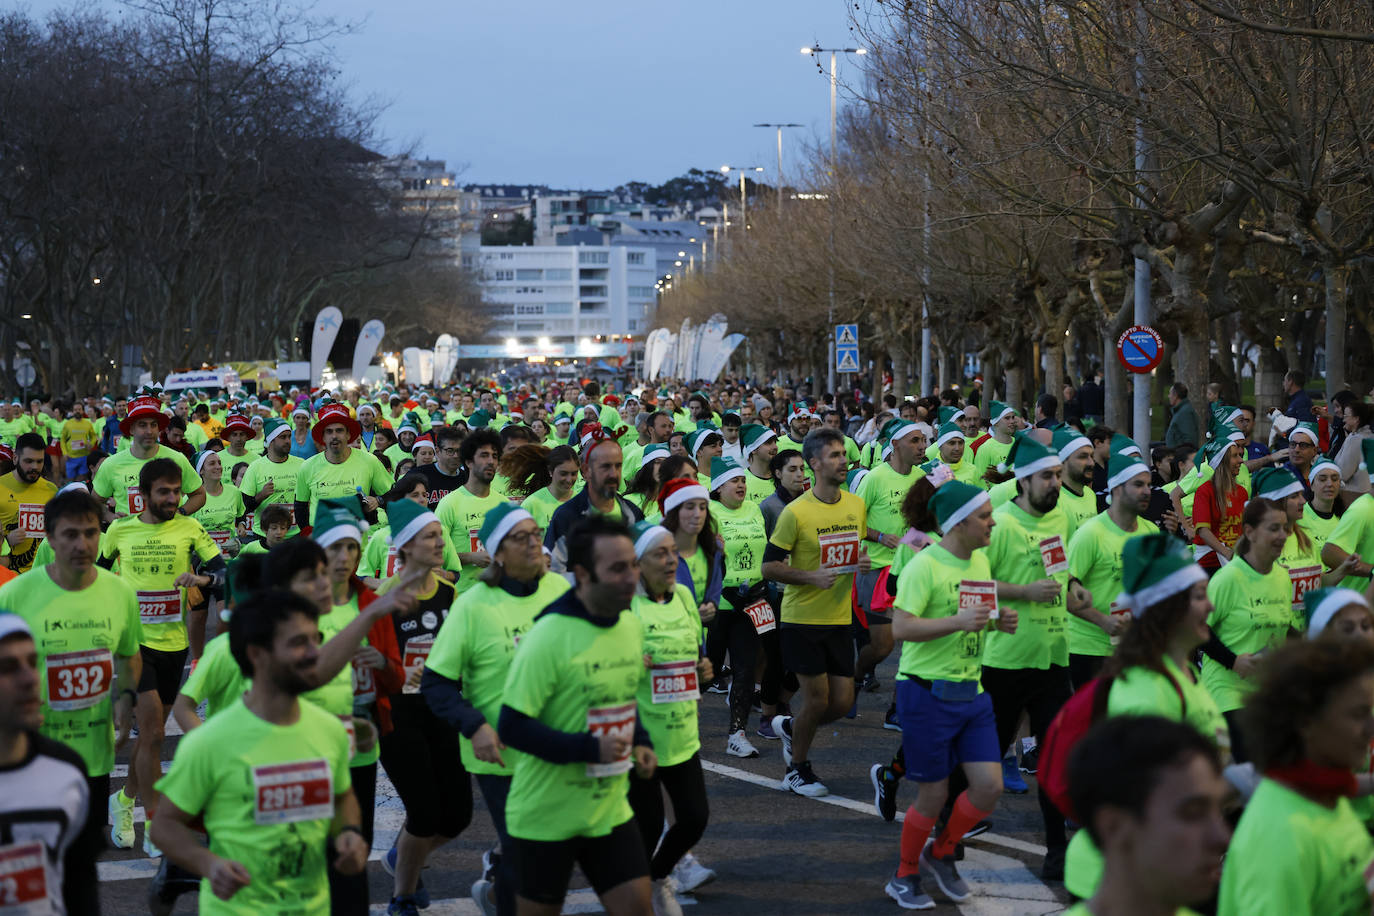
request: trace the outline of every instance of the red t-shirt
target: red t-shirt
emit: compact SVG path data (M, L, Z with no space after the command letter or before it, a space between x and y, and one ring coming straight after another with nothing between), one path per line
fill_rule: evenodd
M1244 487L1238 484L1233 485L1225 513L1219 518L1217 508L1217 498L1213 480L1209 479L1201 485L1195 493L1193 507L1193 522L1196 528L1209 527L1217 539L1228 548L1232 548L1240 537L1242 526L1242 518L1248 494ZM1197 560L1203 568L1214 569L1220 567L1220 558L1215 551L1210 551ZM1203 545L1202 538L1195 536L1194 544Z

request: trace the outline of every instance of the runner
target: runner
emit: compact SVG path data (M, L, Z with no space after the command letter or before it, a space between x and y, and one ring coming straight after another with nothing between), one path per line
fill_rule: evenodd
M381 525L368 528L360 566L361 574L369 587L379 587L382 581L397 573L401 566L398 560L396 548L390 541L391 526L387 508L378 510ZM428 506L428 493L425 479L416 471L411 471L398 479L396 483L381 499L382 507L389 507L399 499L407 499L422 507ZM456 581L462 565L457 553L446 537L444 545L444 559L442 575L450 581Z
M1222 810L1229 791L1216 748L1194 729L1156 716L1115 716L1095 727L1074 750L1069 776L1074 805L1087 833L1103 851L1103 876L1092 898L1069 909L1063 916L1142 912L1188 916L1187 906L1202 906L1215 895L1230 832Z
M1157 526L1140 516L1148 507L1151 492L1149 469L1138 456L1118 453L1112 456L1105 484L1112 500L1107 509L1080 525L1068 544L1069 588L1077 581L1091 597L1091 606L1072 606L1068 623L1071 680L1076 690L1096 676L1131 619L1128 610L1116 598L1122 591L1122 556L1125 543L1134 537L1158 533Z
M253 531L260 535L266 534L262 517L264 507L270 505L285 505L289 510L294 508L296 481L304 460L291 454L290 427L280 419L272 418L265 422L263 432L264 450L263 455L249 463L239 487L243 496L245 508L254 512ZM293 522L288 535L295 536L300 530Z
M0 529L4 534L8 551L5 564L16 573L23 573L31 568L37 550L44 536L44 505L58 492L53 483L41 476L45 468L46 448L41 437L33 433L19 435L15 449L14 470L0 477Z
M671 457L667 444L651 444L645 447L641 455L641 464L633 479L626 485L623 496L645 515L656 510L657 496L662 484L661 467L665 461Z
M502 742L519 751L506 808L507 826L515 859L519 912L524 916L556 916L561 910L574 864L579 866L608 912L644 914L652 910L649 865L628 799L627 772L634 767L641 778L652 777L657 759L637 714L636 696L646 678L641 622L628 612L639 580L634 544L622 523L598 514L577 518L566 533L567 565L577 585L549 605L521 641L505 682L498 728ZM618 472L619 445L613 451ZM595 449L611 454L609 444Z
M671 529L641 521L632 530L641 579L630 609L642 624L645 661L650 676L641 681L638 693L639 714L659 759L652 777L630 776L629 798L650 865L655 916L680 916L682 911L675 898L676 883L669 877L682 859L705 832L709 816L704 777L699 756L698 685L712 679L712 663L701 656L702 620L690 589L676 579L681 562ZM672 804L673 822L660 839L658 831L665 818L664 794ZM750 677L746 690L752 695L753 683Z
M379 504L377 497L391 489L392 478L376 458L364 450L353 448L348 444L358 438L360 428L343 405L331 404L324 407L310 433L313 442L320 447L320 452L305 460L297 472L294 501L297 524L303 528L309 525L320 499L357 496L368 516L375 512Z
M115 520L100 541L99 565L109 570L118 560L119 574L137 593L142 629L141 649L142 665L135 710L140 733L132 750L127 784L109 798L113 844L121 849L133 847L132 811L135 796L141 789L147 811L155 811L158 797L153 787L160 774L165 720L178 692L189 646L184 611L195 600L190 591L222 587L227 568L219 549L199 522L178 512L184 473L175 461L157 457L142 464L136 488L144 507L140 513ZM144 848L149 857L158 856L145 831ZM200 573L191 571L194 562L199 561Z
M315 605L285 590L257 593L237 608L229 623L232 653L251 685L241 700L183 738L168 773L156 785L166 798L151 821L150 831L172 862L201 878L200 913L267 914L289 909L320 914L330 908L327 859L343 874L358 874L365 869L369 849L360 828L361 812L350 784L348 735L338 719L300 697L309 690L319 653ZM204 847L190 823L201 817L211 845Z
M570 587L562 576L547 575L538 526L525 507L504 503L487 512L479 537L493 560L470 589L455 600L450 616L431 649L421 681L421 692L438 717L462 733L461 751L464 768L475 775L501 844L490 879L485 875L472 886L472 896L484 912L510 916L515 912L515 864L504 812L514 770L515 753L503 745L496 731L506 676L518 644L538 614Z
M1217 911L1220 916L1308 913L1353 916L1369 911L1368 873L1374 861L1374 841L1349 803L1357 789L1352 770L1366 763L1374 730L1374 648L1362 640L1299 640L1277 649L1266 663L1259 688L1246 702L1245 727L1262 779L1243 812L1226 856Z
M760 504L760 510L764 517L767 533L771 536L785 506L803 494L807 488L804 463L799 452L777 452L769 463L774 488L772 494Z
M231 483L226 483L220 469L220 452L206 451L197 455L194 464L197 473L201 475L206 495L206 504L191 516L202 525L220 550L220 555L227 565L241 549L238 525L246 510L241 491ZM216 589L200 590L199 600L190 603L187 628L191 660L195 662L202 656L207 635L207 619L219 620L219 610L224 606L225 593L223 587Z
M508 481L510 494L530 513L542 532L548 525L554 511L572 497L579 481L579 466L575 450L568 446L548 447L532 444L520 446L502 457L501 467Z
M659 493L658 505L663 526L674 534L678 562L677 581L687 587L695 600L701 622L711 622L718 608L724 573L724 556L709 513L709 492L693 479L678 478L667 481Z
M687 450L693 461L700 468L709 469L698 473L698 480L701 485L709 490L709 470L712 460L722 454L723 438L718 430L708 425L697 430L687 436Z
M49 913L59 916L100 913L95 855L100 851L99 836L90 837L88 809L93 803L88 786L86 763L70 748L39 733L43 715L40 683L45 677L29 625L15 613L0 613L0 822L3 826L0 850L0 879L5 907L15 913Z
M907 811L902 830L900 864L884 891L906 909L925 909L934 905L919 882L923 869L950 901L961 902L972 893L955 866L955 846L973 826L990 815L1002 792L1001 753L991 699L980 683L985 630L994 629L1015 634L1019 622L1016 608L999 605L985 550L994 526L989 496L980 488L951 479L937 488L929 504L943 537L918 553L899 573L893 624L893 636L904 642L898 677L897 696L907 777L918 784L917 798ZM944 827L932 841L931 836L948 797L950 776L960 766L969 785L958 797Z
M459 489L463 485L461 447L465 435L461 430L448 426L441 426L434 429L433 437L436 456L434 463L418 466L417 471L425 478L428 495L428 508L435 512L440 501L450 493Z
M159 436L167 427L169 419L161 410L161 402L153 389L145 389L142 393L131 400L128 413L120 425L121 432L128 438L128 449L115 454L103 462L94 474L92 489L95 495L106 500L116 517L136 516L144 510L145 495L138 489L141 470L148 462L157 459L174 461L181 473L180 487L186 501L179 511L188 516L204 505L205 495L201 480L185 457L174 449L159 444Z
M44 506L46 528L54 556L51 563L32 574L22 575L0 588L0 608L18 613L39 637L36 641L40 671L43 720L40 733L67 746L81 756L91 804L83 841L91 849L102 849L106 815L100 801L110 797L110 776L117 752L129 739L135 696L141 673L139 603L129 583L94 564L99 553L101 505L83 489L61 492Z
M567 560L571 546L565 538L577 519L590 514L604 515L624 525L630 525L642 518L642 513L631 503L617 494L621 485L622 451L617 441L603 428L594 424L582 426L578 442L581 472L585 487L554 511L544 534L544 545L551 553L551 568L560 574L571 575Z
M989 468L995 468L1007 458L1014 443L1014 435L1024 424L1016 410L1003 402L992 400L989 406L989 426L990 436L977 445L972 459L977 477L977 483L987 489L990 485L984 477Z
M795 716L777 716L771 726L782 738L782 756L787 769L782 786L797 794L817 797L829 794L810 766L809 751L818 726L836 720L848 711L853 701L854 659L849 627L852 616L850 597L855 573L869 571L871 561L860 545L866 536L865 507L862 499L840 489L848 474L843 435L824 426L808 434L802 456L816 478L813 488L784 507L764 554L763 576L786 585L781 604L781 649L784 665L800 679L802 703Z
M1198 546L1194 554L1204 569L1214 572L1233 559L1235 546L1241 533L1242 516L1249 493L1235 478L1244 460L1244 453L1239 444L1225 439L1214 439L1202 450L1203 457L1215 473L1196 490L1192 507L1192 521L1196 531L1194 542Z
M248 417L242 414L236 413L229 415L221 435L222 439L227 442L227 446L220 454L222 470L222 481L226 483L230 482L234 468L240 464L249 464L257 459L258 455L250 451L247 446L256 434Z
M1053 430L1051 447L1058 455L1062 466L1061 487L1059 506L1065 515L1068 531L1066 543L1071 540L1078 528L1099 512L1096 495L1092 486L1093 460L1093 446L1091 441L1073 428L1066 425L1061 425Z
M462 569L457 584L458 594L464 593L475 582L482 569L490 565L491 558L483 548L479 534L481 524L487 512L505 500L491 488L500 458L500 437L493 429L478 428L469 433L461 445L461 460L467 471L467 478L464 484L443 498L434 511L443 528L448 541L457 550Z
M1331 532L1322 550L1322 559L1328 569L1341 567L1352 554L1357 558L1357 563L1343 585L1363 592L1369 585L1369 579L1374 569L1374 494L1366 493L1355 499L1345 510ZM1374 459L1374 439L1362 440L1363 455L1367 464ZM1314 473L1318 467L1314 464Z
M775 492L774 480L770 467L773 457L779 452L775 434L766 427L756 424L748 424L741 427L740 437L742 462L747 465L746 485L746 499L758 507Z
M93 421L80 413L74 411L71 416L62 422L58 436L61 454L64 462L65 478L73 481L89 479L88 456L99 444L99 437Z

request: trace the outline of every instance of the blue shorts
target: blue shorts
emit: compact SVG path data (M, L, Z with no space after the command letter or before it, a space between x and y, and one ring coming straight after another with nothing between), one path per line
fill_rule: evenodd
M902 730L902 742L907 778L919 783L938 782L948 778L958 764L975 762L1000 762L1001 758L991 696L983 691L972 702L953 702L936 699L927 688L911 680L898 678L896 690L897 711Z
M68 457L65 464L66 472L65 476L69 480L75 480L87 476L88 472L88 456Z

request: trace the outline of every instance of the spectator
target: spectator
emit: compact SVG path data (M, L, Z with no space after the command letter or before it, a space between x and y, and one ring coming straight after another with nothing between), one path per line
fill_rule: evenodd
M1188 388L1180 382L1175 382L1170 388L1168 397L1172 413L1165 437L1165 444L1173 448L1185 443L1198 444L1202 441L1197 414L1188 399Z
M1307 379L1306 375L1301 369L1291 369L1285 374L1283 382L1283 391L1289 399L1288 405L1282 412L1287 416L1299 422L1315 422L1317 418L1314 413L1312 400L1310 396L1304 389Z
M1246 438L1242 444L1245 450L1247 461L1263 458L1271 453L1267 446L1253 439L1253 433L1256 416L1256 408L1252 405L1242 405L1238 408L1239 414L1231 421Z
M1079 388L1078 395L1079 404L1084 418L1095 423L1101 423L1105 413L1105 396L1101 383L1101 369L1094 366L1088 377Z
M1049 393L1039 396L1035 406L1035 418L1034 427L1050 429L1057 425L1058 399Z
M1370 424L1374 417L1374 406L1361 402L1352 402L1343 409L1342 443L1334 459L1341 472L1343 489L1358 494L1370 492L1370 474L1363 466L1362 441L1374 437Z
M1081 422L1083 418L1083 410L1077 391L1072 384L1065 382L1062 391L1063 401L1062 410L1065 423L1072 423L1076 420Z
M1322 441L1326 444L1325 455L1334 460L1341 448L1348 434L1343 424L1347 408L1358 401L1352 391L1345 389L1333 395L1327 407L1314 406L1313 411L1319 418L1318 426Z

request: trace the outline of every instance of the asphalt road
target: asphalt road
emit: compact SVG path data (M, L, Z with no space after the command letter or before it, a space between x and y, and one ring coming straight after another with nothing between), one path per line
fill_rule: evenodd
M900 736L881 727L896 663L891 659L880 668L881 691L860 695L859 718L822 727L812 753L813 768L832 792L828 799L806 799L779 790L783 769L778 742L760 739L750 735L762 756L746 761L725 755L726 697L707 694L701 702L702 755L711 810L710 825L694 852L701 862L719 873L716 881L680 898L690 916L731 916L863 914L901 912L882 890L897 861L901 823L884 823L874 810L869 765L890 759ZM1041 883L1038 876L1043 847L1035 796L1004 794L994 818L992 831L968 843L961 871L975 893L961 905L948 904L928 880L927 889L939 904L933 913L987 916L1039 916L1061 912L1069 903L1062 885ZM480 912L469 897L469 887L479 877L481 853L494 844L494 832L474 783L475 811L471 827L432 857L422 876L434 899L430 916L469 916ZM158 861L143 856L141 808L135 850L107 850L100 863L102 913L110 916L146 914L145 892ZM385 777L379 773L377 837L369 871L373 914L384 914L392 885L377 859L388 849L404 815ZM564 913L602 912L581 876L576 874ZM177 901L176 914L198 912L194 894ZM914 795L906 784L898 807L903 811ZM169 760L178 738L171 736L165 753ZM122 765L111 782L122 785Z

